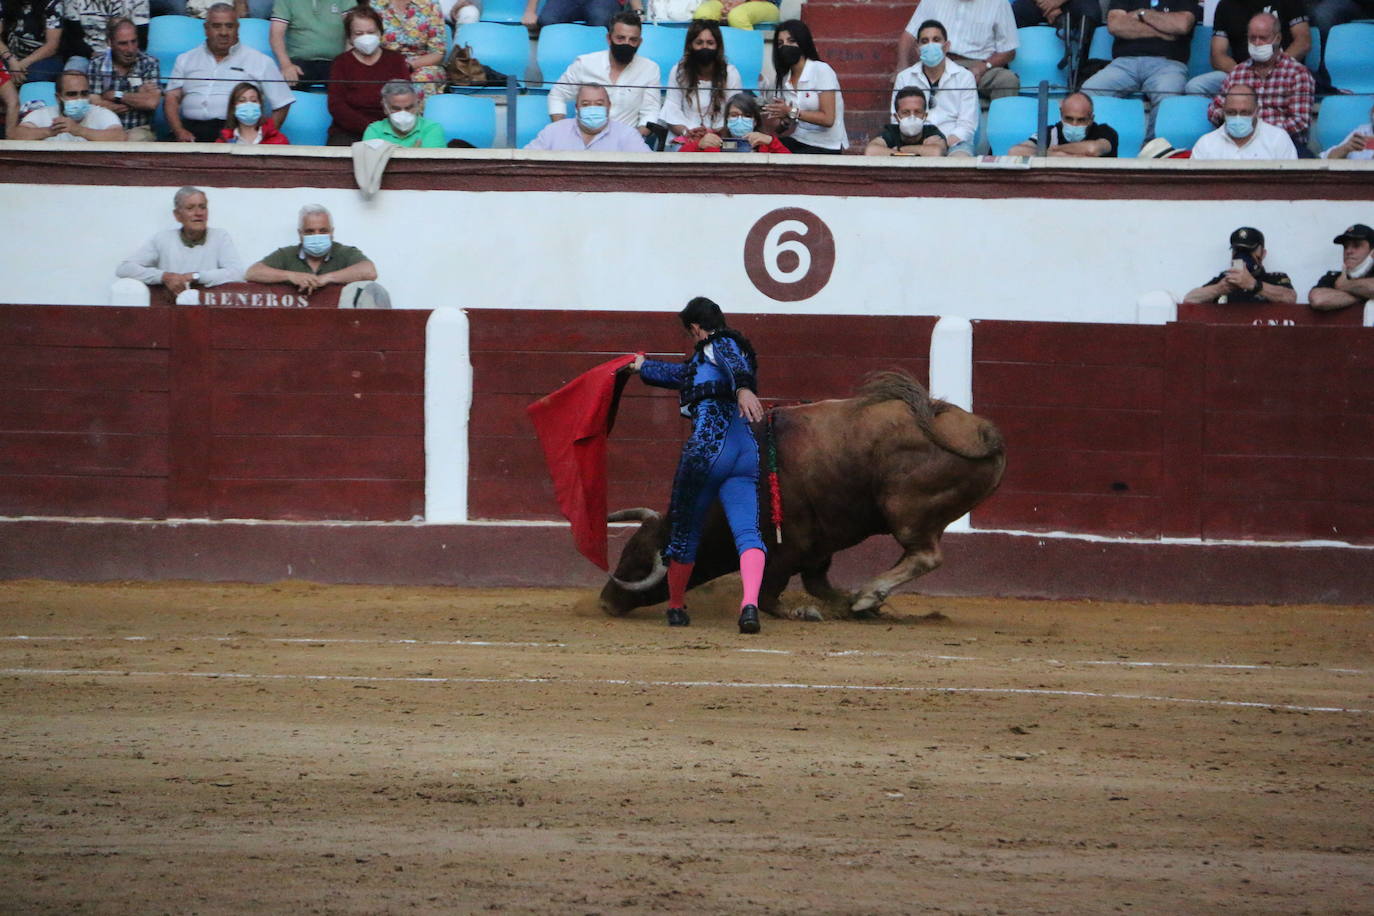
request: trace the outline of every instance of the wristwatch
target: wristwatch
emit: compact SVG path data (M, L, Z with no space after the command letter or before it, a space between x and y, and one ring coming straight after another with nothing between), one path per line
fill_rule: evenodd
M1136 17L1139 21L1143 22L1145 11L1143 8L1136 11Z
M799 109L796 105L792 105L789 110L789 118L794 121L799 120Z
M113 91L113 96L116 101L122 101L123 96L124 94L122 90L117 89Z
M1247 291L1252 295L1260 293L1262 289L1263 283L1262 279L1260 277L1256 277L1254 287Z
M201 277L200 272L193 272L191 275L190 285L195 285L200 283Z

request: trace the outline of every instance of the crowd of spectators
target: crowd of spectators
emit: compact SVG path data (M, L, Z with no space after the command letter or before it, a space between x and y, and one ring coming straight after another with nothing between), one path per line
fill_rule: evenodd
M443 128L423 115L426 99L446 91L446 23L460 26L480 16L480 0L363 0L175 0L1 0L0 103L10 139L151 141L160 105L171 140L275 145L290 142L289 113L297 88L327 87L331 146L377 138L405 146L445 146ZM1213 126L1192 148L1192 158L1270 160L1306 157L1374 158L1374 114L1339 143L1317 153L1308 149L1322 69L1315 78L1304 63L1317 33L1374 10L1374 0L1227 0L1216 6L1208 72L1187 80L1192 34L1201 16L1200 0L1108 0L1105 17L1097 0L921 0L895 42L898 67L892 84L890 116L862 150L871 155L972 156L987 104L1022 90L1012 65L1019 47L1017 27L1048 23L1070 39L1065 60L1082 58L1094 28L1105 27L1112 36L1111 60L1092 73L1078 67L1043 144L1051 156L1116 157L1119 130L1094 118L1094 96L1144 95L1150 139L1160 101L1183 93L1212 97L1206 113ZM835 69L823 60L809 27L799 19L778 22L778 4L764 0L710 0L694 5L681 56L664 75L657 63L641 53L643 0L547 0L538 16L531 0L524 19L533 34L551 24L579 20L606 25L606 49L580 55L546 87L550 123L527 146L534 149L645 151L769 150L830 155L850 151L843 92ZM205 41L177 57L169 75L145 49L150 15L162 12L202 13ZM748 88L726 54L720 21L741 29L772 22L771 70ZM270 17L270 55L239 41L239 19L247 12ZM20 81L53 81L56 105L21 104L14 89ZM1012 146L1012 155L1035 155L1041 137ZM732 107L743 92L756 102Z

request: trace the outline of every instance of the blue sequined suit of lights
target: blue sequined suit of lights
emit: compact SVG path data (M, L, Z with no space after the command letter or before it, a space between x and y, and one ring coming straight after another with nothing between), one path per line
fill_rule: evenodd
M729 331L716 333L697 345L695 354L683 364L645 359L639 374L648 385L679 390L681 412L693 421L692 433L684 447L674 480L670 512L670 538L664 556L682 563L694 563L707 508L719 496L740 554L751 548L766 549L759 531L758 498L759 448L747 421L738 414L737 391L744 387L756 392L755 367Z

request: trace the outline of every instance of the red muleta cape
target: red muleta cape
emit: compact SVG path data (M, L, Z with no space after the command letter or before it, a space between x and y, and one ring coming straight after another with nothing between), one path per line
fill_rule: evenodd
M628 376L617 371L633 362L636 356L628 355L606 362L579 376L561 388L525 408L542 446L560 509L571 524L574 541L579 552L604 570L609 570L607 551L607 439L614 421L620 395Z

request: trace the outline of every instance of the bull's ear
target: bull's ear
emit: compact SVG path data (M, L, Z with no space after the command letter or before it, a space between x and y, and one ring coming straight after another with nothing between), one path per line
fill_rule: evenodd
M608 522L613 523L629 521L638 521L642 522L655 521L661 517L658 511L645 507L618 510L609 514L607 518Z

